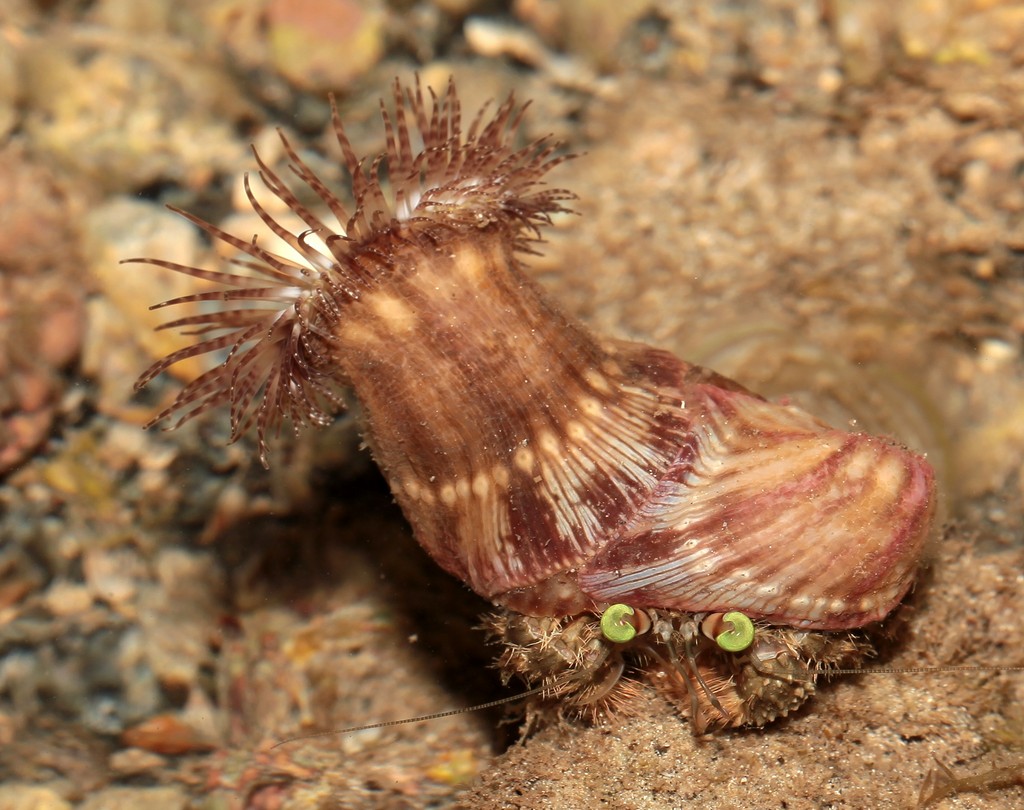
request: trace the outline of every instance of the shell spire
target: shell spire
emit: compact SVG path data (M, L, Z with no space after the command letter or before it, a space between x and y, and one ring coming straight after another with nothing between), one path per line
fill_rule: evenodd
M365 437L419 541L441 566L502 607L530 617L599 616L612 602L647 611L738 612L769 624L820 630L850 629L885 617L910 588L932 519L935 481L927 461L892 441L836 430L794 407L770 403L740 385L655 348L595 337L552 305L519 264L545 225L572 195L543 185L544 177L565 158L547 137L519 146L520 107L510 98L490 115L484 108L464 130L454 84L440 97L425 96L418 82L408 90L395 83L393 112L382 106L386 151L370 160L357 158L334 108L334 129L351 182L350 194L335 193L284 140L292 174L318 197L324 211L307 206L275 171L258 159L262 181L307 227L294 233L261 207L245 181L252 209L294 252L286 257L188 215L202 229L240 252L231 270L214 271L140 259L215 283L221 288L165 303L218 302L218 311L182 317L166 325L197 335L197 342L157 363L140 378L140 386L180 359L226 349L224 362L186 386L173 404L156 418L184 421L221 404L229 404L234 437L254 426L265 459L265 440L287 417L297 426L324 423L340 405L340 390L349 385L363 406ZM663 638L687 636L691 622L677 618ZM691 649L696 680L702 666Z

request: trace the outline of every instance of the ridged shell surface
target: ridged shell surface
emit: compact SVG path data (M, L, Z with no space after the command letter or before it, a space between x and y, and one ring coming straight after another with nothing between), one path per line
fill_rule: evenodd
M700 413L693 421L697 452L676 464L619 536L579 571L580 588L596 600L695 611L734 609L778 624L832 630L858 626L883 618L908 591L931 520L934 486L931 468L922 458L886 439L834 430L796 409L770 403L749 395L710 386L696 386L687 405Z

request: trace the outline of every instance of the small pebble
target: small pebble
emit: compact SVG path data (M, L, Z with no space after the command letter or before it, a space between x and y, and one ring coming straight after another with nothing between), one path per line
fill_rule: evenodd
M156 753L139 748L128 748L116 752L109 758L108 763L111 771L120 775L129 776L137 776L167 765L167 758Z
M85 585L64 580L58 580L50 585L44 596L44 602L47 608L54 616L69 617L83 613L92 605L93 597L89 590Z
M75 810L187 810L192 804L186 793L178 788L168 787L134 788L120 787L111 787L94 793L78 806Z
M71 810L72 805L53 790L45 787L21 784L0 785L0 810Z
M271 0L266 8L267 33L272 63L288 80L302 89L315 92L344 88L376 64L384 53L385 9L380 0Z

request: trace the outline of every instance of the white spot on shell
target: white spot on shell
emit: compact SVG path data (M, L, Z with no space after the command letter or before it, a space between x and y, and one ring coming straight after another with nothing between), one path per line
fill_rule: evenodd
M593 369L588 369L584 374L585 382L593 389L602 393L609 393L612 389L606 377Z
M582 397L578 400L577 405L580 411L587 416L592 418L601 416L602 410L601 402L597 398L591 397Z
M491 481L489 479L486 475L481 473L475 476L472 483L472 493L479 498L484 498L489 494Z
M417 313L409 304L394 295L379 292L370 296L367 302L374 313L385 323L389 331L401 333L411 331L418 321Z
M602 370L611 378L620 378L622 376L622 370L618 363L612 360L607 360L601 365Z
M533 452L526 448L520 448L515 451L513 459L515 466L523 472L529 474L533 472L535 463L535 457Z
M477 283L486 277L487 268L485 263L476 251L457 251L452 255L455 259L455 268L469 284ZM479 181L467 180L464 185L468 188L472 188ZM445 201L457 203L461 200L458 196ZM439 197L435 197L435 202L443 202Z
M875 478L876 482L875 486L883 491L890 492L897 492L905 486L906 468L902 459L894 455L889 455L875 463L870 472Z
M443 484L440 489L440 498L443 504L450 507L455 505L457 499L455 488L452 484Z
M537 443L543 452L555 458L559 458L562 453L562 447L555 434L547 430L543 430L538 434Z

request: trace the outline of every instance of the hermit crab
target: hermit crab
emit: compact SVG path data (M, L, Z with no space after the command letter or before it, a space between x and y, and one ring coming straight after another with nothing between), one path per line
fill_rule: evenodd
M768 723L804 702L821 670L856 663L868 647L849 632L886 618L911 587L932 519L935 497L934 475L926 460L889 439L836 430L794 406L769 402L732 380L646 345L596 337L550 302L520 263L573 194L543 185L544 177L565 158L553 140L519 143L522 110L512 98L464 126L454 84L439 96L395 82L391 112L381 103L387 149L372 160L357 158L335 108L332 123L352 187L332 191L284 139L291 175L320 201L309 206L281 175L257 157L261 182L306 225L293 232L261 205L246 178L248 203L288 249L273 250L183 213L206 233L239 251L232 267L212 271L151 258L133 259L196 277L217 287L157 306L207 306L163 325L194 336L195 342L156 363L139 378L140 387L180 360L214 353L219 363L187 385L154 423L176 416L177 424L227 404L235 439L254 427L265 464L268 440L287 419L297 427L326 424L342 406L342 390L349 386L363 407L365 438L420 543L439 565L497 606L487 625L503 647L499 664L505 678L518 676L564 707L600 714L645 678L669 692L697 731Z

